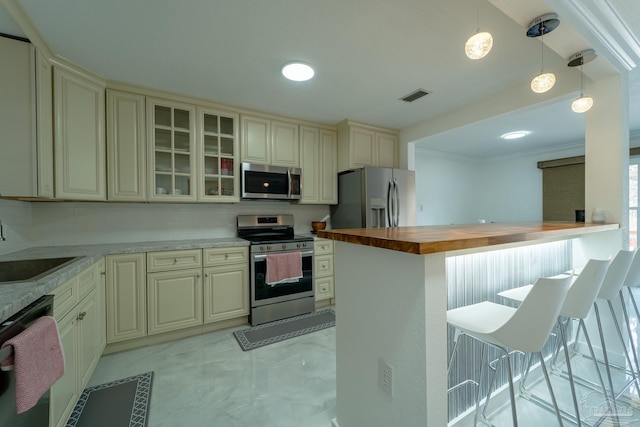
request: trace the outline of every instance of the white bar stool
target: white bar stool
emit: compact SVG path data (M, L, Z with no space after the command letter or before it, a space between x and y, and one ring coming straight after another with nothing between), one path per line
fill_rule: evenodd
M484 302L449 310L447 312L447 322L456 329L456 341L451 359L452 362L456 354L457 345L461 335L465 334L483 343L496 348L502 352L507 365L510 397L513 425L518 425L513 378L508 348L525 353L535 353L539 356L551 398L556 409L556 415L560 426L562 426L562 418L550 382L541 351L555 323L567 293L572 278L541 278L536 281L528 295L517 309L492 302ZM477 397L475 422L477 425L479 395ZM490 384L487 399L487 403L491 395L492 384Z
M633 353L635 364L631 361L628 349L621 331L617 316L613 307L613 300L621 293L623 284L627 277L635 256L637 259L636 251L630 250L620 250L611 263L597 297L593 305L601 343L605 367L614 400L617 400L624 391L635 381L640 391L640 382L638 382L638 360L635 351ZM613 384L609 359L598 304L599 300L601 302L607 302L617 333L619 341L623 348L628 365L632 369L630 373L633 379L627 385L619 394L616 394ZM623 314L628 321L628 317L624 301L622 301Z
M561 309L560 316L557 320L561 341L564 351L575 413L575 421L578 426L582 425L572 369L567 344L566 336L568 323L573 319L579 320L579 326L583 331L600 381L600 385L604 396L607 397L607 390L604 384L584 321L589 313L601 287L610 264L610 260L589 260L580 274L572 277L572 281ZM532 284L508 290L497 294L513 302L520 303L526 298L532 288ZM520 383L521 391L526 391L524 385L528 369ZM546 402L541 401L531 396L533 401L544 406Z

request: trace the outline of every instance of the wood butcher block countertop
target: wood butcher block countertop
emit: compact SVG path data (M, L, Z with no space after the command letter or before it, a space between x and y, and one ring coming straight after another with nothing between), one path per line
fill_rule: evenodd
M318 237L416 254L424 254L485 247L489 246L538 240L571 238L590 233L618 229L620 224L600 224L565 222L528 222L524 223L496 223L442 226L420 226L389 228L345 229L317 231Z

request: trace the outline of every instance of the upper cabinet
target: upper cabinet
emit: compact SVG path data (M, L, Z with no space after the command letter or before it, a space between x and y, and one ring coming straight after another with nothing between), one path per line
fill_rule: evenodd
M242 162L289 167L299 167L299 151L298 124L294 122L271 120L261 117L242 115L241 119L242 133Z
M300 163L302 170L302 191L301 204L337 204L337 133L331 130L302 125L300 125Z
M196 107L193 105L149 97L146 102L149 176L148 180L149 190L149 201L196 201L197 196L195 132L196 128Z
M107 122L107 159L108 181L108 199L115 201L146 201L146 194L145 145L146 141L145 122L145 96L113 90L106 90Z
M7 197L41 197L50 198L54 196L53 179L52 75L50 63L41 53L28 43L0 36L0 54L3 58L0 62L0 93L0 128L2 132L0 143L0 195Z
M239 146L238 139L238 129L239 115L203 107L198 107L198 134L200 182L198 199L202 201L221 202L239 202L239 164L236 160Z
M55 156L55 194L57 198L88 200L106 200L105 140L104 133L104 84L98 80L66 67L54 66L54 70Z
M341 171L368 166L398 167L398 133L391 130L384 129L356 123L346 120L338 124L338 170Z

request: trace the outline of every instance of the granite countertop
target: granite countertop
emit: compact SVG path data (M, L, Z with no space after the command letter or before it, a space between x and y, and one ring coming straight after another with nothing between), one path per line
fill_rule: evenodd
M413 254L425 254L475 248L544 239L557 239L575 237L585 234L609 230L618 229L620 224L600 224L565 222L529 222L525 223L501 223L437 226L423 226L388 228L350 229L331 230L319 231L318 236L324 238L351 243L405 252Z
M35 247L11 253L0 255L0 261L8 261L28 259L68 257L81 257L75 261L35 281L8 282L0 285L0 321L3 321L38 298L50 292L105 256L111 254L119 254L176 250L241 246L249 246L249 241L235 237L209 239L124 243L118 244L106 244L67 246Z

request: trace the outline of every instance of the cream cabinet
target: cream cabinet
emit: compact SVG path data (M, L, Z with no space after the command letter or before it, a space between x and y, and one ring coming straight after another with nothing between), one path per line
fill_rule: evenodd
M204 280L204 324L249 315L249 274L248 247L227 247L225 248L212 248L203 250L204 262L203 266Z
M198 200L213 202L236 202L240 200L239 193L239 166L238 158L239 146L238 129L239 115L232 113L198 106L197 112L198 118L198 134L197 138L199 165L199 189Z
M301 204L337 204L337 132L308 126L300 126L300 163L302 170L302 191Z
M314 281L316 301L320 301L334 298L334 249L332 240L324 239L317 239L314 243Z
M197 198L196 151L195 137L196 129L196 105L149 97L146 100L148 163L148 192L150 201L194 202Z
M58 199L106 200L106 178L104 114L104 83L66 67L53 66L54 93L54 132L55 194Z
M146 201L146 160L145 97L137 94L108 89L106 93L107 155L108 201Z
M266 118L242 115L241 119L242 133L242 161L252 163L289 167L299 167L299 149L298 124L294 122L271 120Z
M338 170L342 171L365 166L398 167L398 145L399 141L397 132L356 123L346 120L338 124Z
M106 263L107 296L106 298L107 344L147 336L146 256L143 252L133 254L120 254L107 256Z
M200 325L203 323L202 275L201 250L187 250L183 251L170 251L147 253L147 284L148 334L152 335Z
M105 334L103 316L105 310L99 306L105 301L101 296L101 270L104 264L100 261L82 272L54 290L54 317L57 321L63 349L65 356L65 373L54 385L51 389L50 406L50 427L64 426L76 403L82 391L85 387L104 349L104 338Z
M54 196L53 180L52 76L50 63L42 54L27 42L0 37L0 54L3 58L0 62L0 94L0 127L2 134L0 141L0 196L38 197L50 198Z

